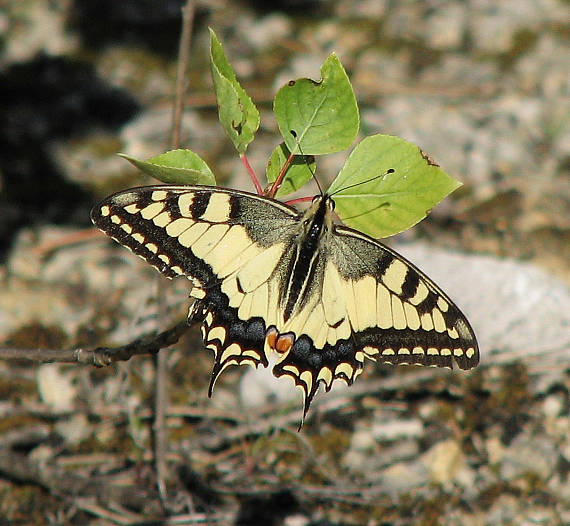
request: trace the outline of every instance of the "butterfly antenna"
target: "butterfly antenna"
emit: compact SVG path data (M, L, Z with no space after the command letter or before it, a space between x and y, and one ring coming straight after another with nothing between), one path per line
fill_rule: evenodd
M317 177L316 176L316 172L312 171L310 164L314 161L315 157L312 155L305 155L302 151L302 149L299 143L297 143L298 148L307 166L307 168L311 173L314 180L318 188L321 195L325 194L324 193L322 189L322 187Z
M354 187L368 183L380 178L383 178L390 174L395 173L395 169L391 168L384 173L380 175L377 175L366 180L349 185L341 188L331 194L330 193L330 197L343 191Z

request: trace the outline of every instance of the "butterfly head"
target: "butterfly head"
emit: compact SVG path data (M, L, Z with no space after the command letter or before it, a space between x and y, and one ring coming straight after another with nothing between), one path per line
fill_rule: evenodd
M325 195L316 195L313 199L311 205L304 213L302 221L305 233L316 239L321 237L325 233L332 229L333 221L333 214L335 206L334 202L328 195L324 194Z

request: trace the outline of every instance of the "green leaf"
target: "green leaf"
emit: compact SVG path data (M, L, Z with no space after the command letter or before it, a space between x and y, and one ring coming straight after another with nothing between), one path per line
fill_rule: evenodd
M316 168L316 160L311 156L307 163L307 156L301 156L297 155L293 159L288 169L280 187L276 193L276 197L282 197L294 192L306 184L312 178ZM266 175L268 182L272 183L276 180L290 155L290 151L284 143L280 143L273 151L268 162L266 170Z
M390 236L405 230L422 220L433 207L462 184L441 170L437 164L417 146L398 137L379 134L365 138L357 146L350 155L341 171L328 190L329 195L334 194L335 210L345 224L377 238Z
M166 183L173 184L194 185L192 184L211 185L216 185L215 177L206 163L195 153L190 150L184 149L178 149L169 151L144 161L124 154L118 154L130 162L144 173Z
M218 107L220 121L235 147L240 155L246 152L248 144L253 140L255 131L258 129L260 121L259 113L251 99L246 93L237 80L234 72L225 55L222 47L214 32L210 28L210 48L211 70Z
M310 79L301 79L291 81L280 89L274 98L274 111L280 131L289 150L295 153L318 155L336 152L348 148L356 137L359 127L359 113L354 93L347 75L337 56L333 52L321 66L321 82L316 82Z

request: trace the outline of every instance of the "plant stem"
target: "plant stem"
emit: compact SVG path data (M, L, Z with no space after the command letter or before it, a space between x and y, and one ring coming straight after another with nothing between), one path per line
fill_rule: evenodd
M241 154L240 157L256 189L257 195L263 195L264 192L255 173L248 160L246 154Z
M171 139L171 146L174 150L180 146L181 127L181 119L183 108L184 98L184 94L186 87L186 71L189 60L194 12L195 7L193 0L188 0L186 4L182 9L182 30L179 47L179 56L177 66L177 73L175 98L173 108Z
M290 154L283 166L277 178L274 182L270 189L268 196L273 198L280 187L284 177L295 155L296 154L290 153Z

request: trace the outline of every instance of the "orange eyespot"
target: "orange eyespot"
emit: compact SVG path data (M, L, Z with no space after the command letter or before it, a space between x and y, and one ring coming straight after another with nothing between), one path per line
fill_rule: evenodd
M281 354L288 352L292 347L295 341L295 337L293 333L279 334L277 330L273 327L267 331L266 337L266 341L269 347L270 348Z

